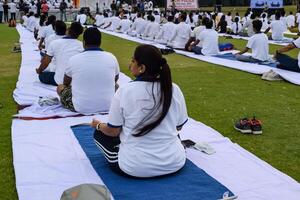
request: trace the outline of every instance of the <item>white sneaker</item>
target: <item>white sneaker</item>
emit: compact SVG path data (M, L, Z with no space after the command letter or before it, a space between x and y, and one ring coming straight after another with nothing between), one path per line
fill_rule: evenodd
M262 75L262 79L270 81L278 81L283 80L280 75L273 71L273 70L269 70L271 71L265 73Z

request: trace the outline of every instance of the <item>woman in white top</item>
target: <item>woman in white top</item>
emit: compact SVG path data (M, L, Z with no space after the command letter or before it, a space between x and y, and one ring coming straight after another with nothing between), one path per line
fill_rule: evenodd
M179 138L179 131L186 122L188 118L184 97L178 86L172 83L170 69L165 58L163 58L160 52L156 47L149 45L141 45L136 48L130 66L130 71L137 79L124 86L119 88L113 98L109 113L108 122L104 123L94 119L91 125L96 128L94 135L94 140L96 144L104 154L112 170L123 175L143 178L160 176L174 173L181 169L185 164L186 156L184 148Z

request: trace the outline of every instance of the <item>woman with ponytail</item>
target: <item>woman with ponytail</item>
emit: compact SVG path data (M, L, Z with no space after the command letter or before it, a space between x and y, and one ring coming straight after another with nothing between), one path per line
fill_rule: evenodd
M143 178L160 176L177 172L184 166L186 158L185 151L179 138L179 131L186 122L188 118L184 97L178 86L172 83L170 68L167 61L156 47L149 45L141 45L136 48L130 64L130 70L132 74L136 79L118 89L112 101L107 124L94 119L91 125L96 128L94 135L94 140L96 144L103 152L110 166L114 171L123 175Z

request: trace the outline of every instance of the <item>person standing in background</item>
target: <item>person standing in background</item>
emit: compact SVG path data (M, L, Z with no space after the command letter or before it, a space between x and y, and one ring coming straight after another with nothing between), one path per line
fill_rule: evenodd
M16 12L17 10L16 3L14 3L14 0L12 0L11 3L8 4L9 6L11 17L12 20L16 20Z
M3 11L3 4L2 0L0 0L0 23L2 23Z
M5 0L3 4L3 8L4 18L4 22L8 22L8 13L9 7L7 1L8 0Z
M60 20L63 21L67 21L66 12L67 7L68 7L66 2L64 1L66 0L62 0L59 7L60 11Z
M38 16L40 16L41 12L41 1L39 0L37 0L36 7Z

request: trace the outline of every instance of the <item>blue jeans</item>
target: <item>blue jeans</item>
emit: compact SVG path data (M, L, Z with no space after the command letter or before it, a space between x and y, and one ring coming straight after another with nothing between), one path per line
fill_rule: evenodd
M60 20L66 22L67 20L66 14L66 10L62 10L64 11L60 11Z
M55 81L54 77L55 73L53 72L41 72L43 73L39 74L39 80L43 83L56 86L58 85Z
M277 65L277 68L290 71L296 72L300 72L300 69L298 64L298 60L290 57L287 55L278 53L276 57L276 58L279 63L279 65Z
M3 11L0 11L0 23L2 23L3 15Z
M193 52L198 55L203 55L201 51L202 51L202 48L197 46L192 46L192 49L191 47L192 52Z

